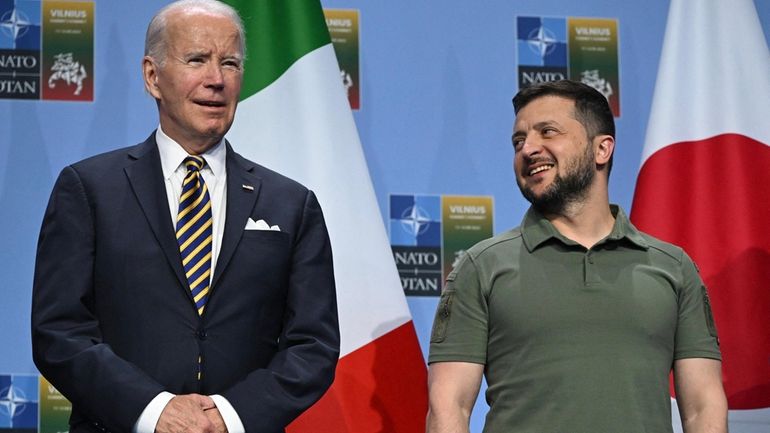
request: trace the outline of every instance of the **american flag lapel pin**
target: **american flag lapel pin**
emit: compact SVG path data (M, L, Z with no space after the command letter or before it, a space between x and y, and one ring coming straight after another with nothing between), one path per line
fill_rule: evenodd
M254 191L254 187L252 185L242 184L242 188L245 190L250 191Z

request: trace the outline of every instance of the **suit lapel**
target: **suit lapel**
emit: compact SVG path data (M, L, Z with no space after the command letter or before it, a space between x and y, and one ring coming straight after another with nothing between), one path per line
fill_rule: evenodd
M129 156L135 161L124 169L132 189L167 260L177 276L183 288L187 288L188 284L183 271L179 250L169 210L159 153L153 132L149 139L130 152Z
M226 166L227 174L227 205L225 225L221 247L211 287L215 291L217 282L226 268L242 235L248 219L254 207L261 188L261 180L254 172L254 166L234 152L227 142Z

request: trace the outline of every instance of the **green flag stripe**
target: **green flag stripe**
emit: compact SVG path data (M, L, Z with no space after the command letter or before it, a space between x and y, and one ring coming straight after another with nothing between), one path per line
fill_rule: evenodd
M306 54L330 42L330 37L326 26L322 8L319 0L223 0L238 11L244 23L246 34L246 49L247 59L244 65L245 69L240 99L245 99L258 92L273 82L290 67L293 63Z

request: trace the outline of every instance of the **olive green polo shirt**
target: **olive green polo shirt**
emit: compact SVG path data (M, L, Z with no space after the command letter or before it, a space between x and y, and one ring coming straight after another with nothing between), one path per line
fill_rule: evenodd
M691 259L679 248L638 231L619 207L612 206L615 223L609 235L589 249L562 236L545 217L530 208L520 227L484 241L471 248L448 277L435 317L431 339L429 362L458 361L484 364L488 387L485 398L490 407L485 424L484 433L599 433L672 432L668 378L674 360L693 357L721 359L706 290Z

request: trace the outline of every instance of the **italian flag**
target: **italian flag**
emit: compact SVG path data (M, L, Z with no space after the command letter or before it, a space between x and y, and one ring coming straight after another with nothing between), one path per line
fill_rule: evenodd
M287 429L293 433L423 432L427 405L426 367L392 256L352 114L342 83L339 69L320 3L316 0L228 0L239 12L246 28L247 56L242 94L235 121L227 137L244 156L294 179L314 190L323 208L332 243L341 333L341 353L334 384L324 397Z
M723 362L723 378L730 409L753 409L770 407L770 53L752 0L672 0L667 25L642 161L630 218L642 230L683 247L695 260L708 290L720 339ZM770 410L760 411L763 423L770 423Z

